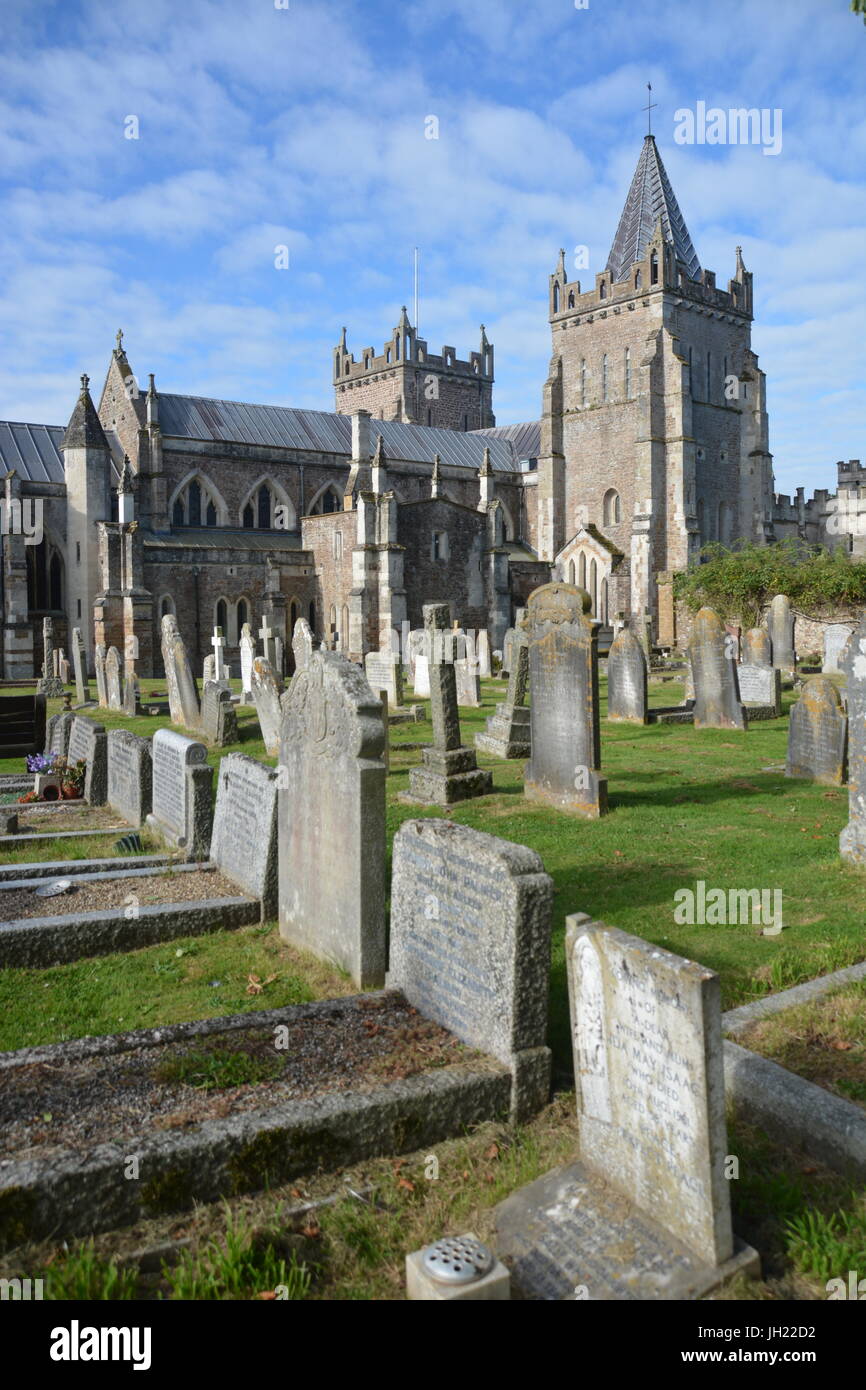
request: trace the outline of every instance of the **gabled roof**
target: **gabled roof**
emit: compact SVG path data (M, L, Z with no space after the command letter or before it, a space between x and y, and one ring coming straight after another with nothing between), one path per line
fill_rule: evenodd
M474 431L474 434L503 440L511 444L518 459L538 458L540 450L540 434L541 426L539 421L505 425Z
M676 257L685 263L690 279L697 279L700 273L700 263L659 153L653 135L646 135L641 153L607 262L607 269L613 282L624 281L633 263L643 259L657 222L661 218L664 238L674 246Z
M60 451L65 430L62 426L52 426L14 422L0 421L0 464L4 473L13 470L23 479L35 483L65 483L65 475L63 457Z
M337 413L159 393L159 418L162 435L211 442L239 443L337 454L348 460L352 451L351 416ZM489 444L493 470L518 472L518 456L508 439L486 439L478 432L464 432L375 419L370 420L372 442L381 433L387 462L401 461L431 463L437 452L443 465L480 470L485 444Z

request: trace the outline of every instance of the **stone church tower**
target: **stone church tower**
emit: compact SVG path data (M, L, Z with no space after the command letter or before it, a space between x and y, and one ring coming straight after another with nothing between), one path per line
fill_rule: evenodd
M773 482L768 440L764 376L751 349L753 282L737 247L734 276L724 290L716 287L715 273L702 268L652 135L646 137L605 268L588 291L568 279L563 251L548 286L553 355L545 388L538 469L538 551L564 578L590 589L596 616L608 623L618 610L640 618L648 608L658 622L660 591L669 595L668 572L683 568L707 541L766 540L772 531ZM664 641L668 598L663 595L660 638Z

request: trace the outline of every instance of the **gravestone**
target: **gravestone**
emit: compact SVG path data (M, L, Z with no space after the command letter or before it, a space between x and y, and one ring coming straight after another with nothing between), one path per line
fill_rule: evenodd
M513 653L513 645L516 634L516 629L510 628L506 630L503 638L502 657L500 672L500 677L507 678L510 674L511 668L514 660Z
M607 672L608 676L608 720L615 722L628 722L642 724L647 723L647 660L644 647L629 628L623 628L612 642L608 656Z
M245 892L262 900L262 921L272 920L276 916L278 895L277 813L278 805L278 772L240 753L230 753L220 760L210 851L210 859L217 864L221 871Z
M131 663L127 663L124 675L122 701L122 707L125 714L131 717L137 716L141 713L140 692L140 684Z
M292 638L292 647L295 663L296 672L304 669L315 648L313 633L306 619L301 618L296 622Z
M173 730L159 729L154 733L152 744L152 808L146 823L169 844L185 850L189 859L204 860L209 850L213 814L212 801L213 769L207 765L207 751L204 745Z
M847 679L847 711L849 722L848 747L849 821L840 836L840 852L843 858L858 864L866 864L866 616L851 635L842 660L843 671Z
M66 757L71 765L82 759L86 766L83 797L91 806L103 806L107 799L107 738L104 726L84 716L76 715L72 721Z
M704 967L579 914L567 918L566 953L580 1146L580 1161L546 1176L513 1195L496 1209L497 1252L511 1265L513 1279L525 1297L548 1300L573 1299L579 1286L591 1300L696 1299L738 1272L758 1273L758 1255L733 1237L725 1162L727 1149L719 976Z
M416 673L416 661L419 654L426 655L425 636L423 629L410 631L407 642L406 661L410 679L414 685Z
M841 668L840 662L844 651L851 635L852 627L842 624L829 624L824 630L822 672L827 673L838 673Z
M282 937L342 967L360 988L382 986L386 962L385 896L385 767L382 757L384 731L381 707L361 670L340 653L310 652L306 665L297 671L284 698L280 745L279 842L279 920Z
M108 697L105 670L106 650L104 644L96 644L94 650L95 677L97 686L97 696L99 707L108 708Z
M476 652L480 678L485 679L490 678L492 674L491 653L489 634L486 629L480 629L477 635Z
M255 657L255 644L249 623L245 623L242 628L240 640L240 658L242 689L242 703L247 704L253 703L252 688L252 670Z
M470 657L456 659L454 663L455 671L457 699L458 706L481 707L481 697L480 678L477 659Z
M213 631L211 642L214 655L214 681L228 689L230 673L225 661L225 650L226 644L223 629L216 626Z
M381 689L387 690L390 705L398 708L403 706L403 688L402 667L398 655L387 652L368 652L364 659L365 673L371 689L376 693Z
M47 698L55 698L62 697L64 693L63 684L55 669L54 625L52 618L47 617L43 619L43 651L44 655L41 678L36 681L36 693L44 694Z
M815 676L806 680L800 698L790 711L786 771L786 776L804 778L831 785L842 785L847 777L848 719L843 709L838 691L831 681L821 676Z
M776 595L771 602L766 621L772 647L772 662L775 667L792 673L796 665L796 657L794 647L794 617L791 612L789 599L784 595Z
M270 664L272 669L276 669L276 652L275 643L277 634L271 625L269 614L263 614L261 627L258 634L262 644L262 655Z
M774 667L766 665L755 665L745 662L738 663L737 676L740 699L746 706L760 706L770 710L777 717L781 715L781 671Z
M205 738L215 746L224 747L238 742L239 738L237 718L229 690L216 682L209 682L204 685L201 709L201 730Z
M216 680L216 658L212 652L204 657L202 675L203 685Z
M747 725L746 713L740 699L737 678L737 663L728 654L727 640L722 622L712 609L705 607L698 612L693 622L688 651L694 683L694 724L696 728L716 727L746 729Z
M600 774L600 737L598 683L597 625L590 616L591 599L587 591L555 581L534 591L529 600L529 667L531 752L525 775L524 796L591 818L607 813L607 781Z
M463 1043L493 1055L513 1072L511 1119L523 1123L549 1101L550 1052L546 1044L553 883L536 851L449 821L427 819L404 822L394 838L388 987L398 989L424 1015L452 1031Z
M413 692L416 697L429 698L431 693L429 659L425 653L420 652L415 656L414 669L414 677Z
M136 735L125 729L110 730L107 737L107 803L133 826L141 827L152 808L152 756L150 740Z
M107 651L105 667L108 707L113 710L122 710L121 682L122 659L116 647L112 646Z
M69 684L70 680L70 662L66 657L63 649L59 649L57 653L57 673L62 685L65 686Z
M91 697L86 672L86 653L79 628L74 628L72 632L71 646L76 688L76 695L77 703L81 706L91 703Z
M193 730L199 729L200 713L198 696L186 648L178 628L176 617L171 614L163 615L161 623L162 643L162 653L167 683L171 722Z
M772 646L768 631L763 627L746 630L743 638L742 649L742 662L746 664L772 666Z
M67 756L72 724L75 717L71 711L64 711L53 716L47 720L45 735L45 754Z
M275 663L275 671L281 679L285 671L285 652L283 639L278 633L274 641Z
M516 643L505 701L498 704L494 715L487 718L485 732L475 734L475 748L502 758L528 758L531 750L530 725L530 712L525 703L528 680L528 643L525 631L518 633L521 640Z
M442 661L442 636L448 633L449 604L424 604L423 609L428 648L432 656L432 663L429 668L433 746L422 749L422 764L410 770L408 799L430 804L446 805L492 792L492 776L489 771L478 769L475 750L461 744L454 662Z
M255 658L253 662L252 677L252 692L260 727L267 752L271 755L278 753L280 746L280 731L282 715L280 700L282 686L269 662L264 658Z

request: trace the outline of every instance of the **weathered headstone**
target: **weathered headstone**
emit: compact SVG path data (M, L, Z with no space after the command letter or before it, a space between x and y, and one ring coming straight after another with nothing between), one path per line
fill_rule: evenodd
M578 914L567 919L566 950L581 1160L544 1177L507 1199L496 1209L497 1251L511 1266L514 1280L525 1297L546 1300L573 1299L581 1285L590 1300L697 1299L737 1272L757 1272L757 1255L734 1240L730 1215L719 977L704 967Z
M500 677L507 678L510 674L511 668L514 660L513 653L513 646L516 635L516 629L510 628L506 630L503 638L502 657L500 672Z
M212 801L213 769L207 765L207 751L204 745L173 730L158 729L152 738L152 808L146 823L172 845L186 850L190 859L205 859L209 850L213 812Z
M296 672L304 669L315 648L315 643L312 631L306 619L301 618L296 622L292 638L292 647L295 663Z
M611 644L607 664L608 686L608 720L615 722L628 722L642 724L647 723L647 659L644 647L629 628L623 628Z
M866 616L852 634L846 648L842 663L847 682L848 739L849 821L840 836L840 854L847 860L860 864L866 863Z
M275 671L281 679L285 671L285 649L283 639L278 633L274 640L275 666Z
M43 694L49 698L61 697L64 693L63 684L55 670L54 622L52 618L46 616L43 620L43 658L42 675L36 684L37 693Z
M728 639L721 621L712 609L704 607L697 614L694 620L688 649L695 690L694 723L696 728L712 727L745 729L747 725L746 713L740 699L737 677L737 664L732 655L728 655Z
M203 663L202 676L203 685L216 680L216 657L212 652L204 657Z
M187 652L174 615L169 614L162 617L162 653L166 676L171 719L173 723L194 730L198 729L200 722L200 713L198 697Z
M492 792L492 776L489 771L478 768L475 750L461 744L454 663L442 660L441 636L448 632L449 604L425 604L423 610L428 646L433 662L429 668L433 746L422 749L422 764L411 769L409 776L409 798L428 804L446 805Z
M366 676L372 690L377 693L381 688L387 690L390 705L399 709L403 704L403 687L402 668L399 656L387 651L385 652L370 652L365 655L364 662Z
M107 799L107 738L104 726L82 715L76 715L72 722L67 750L67 758L70 765L83 760L86 765L84 799L92 806L103 806Z
M113 710L122 710L121 679L122 659L116 647L112 646L108 650L106 657L106 680L108 707Z
M140 693L140 686L138 678L131 663L127 662L125 666L122 697L122 707L125 714L131 717L141 714Z
M740 698L743 704L750 707L748 711L749 718L756 717L751 708L757 706L771 712L777 717L781 715L781 671L771 666L755 665L742 661L737 667L737 679Z
M512 1119L522 1123L548 1102L550 1079L550 1053L546 1044L548 986L553 883L536 851L449 821L426 819L404 822L394 839L388 987L399 989L417 1010L450 1030L466 1044L491 1054L512 1070Z
M786 771L787 776L805 778L831 785L842 785L847 779L847 754L848 722L838 691L831 681L821 676L815 676L806 680L799 700L790 710Z
M72 724L75 717L71 711L64 711L53 716L47 720L45 735L45 754L67 756Z
M249 623L245 623L242 628L240 640L240 658L242 689L242 701L246 704L252 703L252 676L253 662L255 658L255 644Z
M831 624L824 628L823 643L823 656L822 669L823 673L835 673L841 671L840 661L846 646L850 638L852 629L849 625L839 624Z
M742 646L742 660L743 664L760 665L772 665L772 646L768 631L763 627L758 627L746 631L743 637Z
M591 601L588 592L556 581L534 591L529 600L529 680L531 703L531 753L523 786L525 797L593 818L607 812L607 781L600 774L600 738L598 680L597 625L590 616Z
M427 655L420 651L415 657L414 668L414 679L413 692L416 697L429 698L431 689L430 682L430 667Z
M280 742L280 729L282 716L280 700L282 686L269 662L264 658L257 658L253 660L252 679L252 692L260 727L267 752L272 755L279 752Z
M410 679L414 684L416 677L416 662L418 655L426 655L426 641L423 629L411 630L407 639L406 662Z
M70 683L70 662L66 657L63 649L59 649L57 653L57 674L63 687Z
M775 667L791 673L796 665L796 657L794 647L794 617L791 611L789 599L784 595L776 595L771 602L766 621L772 647L772 660Z
M246 892L262 900L262 921L272 920L277 914L278 881L277 828L278 772L240 753L230 753L220 761L210 852L210 857L228 877Z
M209 682L204 685L201 709L201 730L204 737L213 745L223 747L238 742L239 737L236 712L232 703L230 691L216 682Z
M475 744L477 749L505 759L512 758L528 757L531 749L530 726L530 710L524 705L528 681L528 643L525 631L521 631L518 635L523 639L516 643L505 701L498 704L494 715L487 718L485 731L475 735Z
M297 671L284 699L280 746L279 841L279 923L282 937L347 970L359 988L382 985L386 959L385 910L385 766L381 756L384 740L382 710L361 670L340 653L311 652L305 666Z
M96 644L94 650L94 661L98 703L101 708L108 708L108 696L105 671L106 649L103 644Z
M71 646L76 688L76 698L79 705L89 704L91 699L89 685L86 672L86 653L79 628L74 628L72 632Z
M152 808L152 756L150 740L138 736L124 729L109 730L107 738L108 755L107 762L107 801L125 820L137 827L141 827Z
M479 676L483 679L490 678L492 674L491 653L489 635L487 629L480 629L477 634L476 649L476 654L478 662Z
M458 706L481 707L481 696L480 679L477 659L468 656L456 659L454 663Z
M225 661L225 651L226 643L222 627L214 627L211 642L214 655L214 678L217 683L228 687L230 673Z

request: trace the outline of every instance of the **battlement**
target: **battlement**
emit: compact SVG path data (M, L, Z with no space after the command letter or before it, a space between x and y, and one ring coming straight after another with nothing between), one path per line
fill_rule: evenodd
M648 248L646 257L632 265L626 279L613 282L607 270L595 274L595 288L582 292L580 281L568 281L562 252L557 270L550 278L549 321L553 324L586 316L604 316L611 309L618 313L624 304L646 299L649 295L666 292L717 313L735 315L740 318L752 318L752 278L750 272L743 272L743 279L731 278L726 291L717 287L715 271L700 269L698 279L690 279L685 262L676 258L673 247L661 240Z
M380 374L393 375L399 369L482 380L492 383L494 379L494 363L493 346L487 340L483 324L480 349L470 353L468 360L458 358L453 345L443 345L440 355L431 353L426 340L419 337L409 322L404 308L400 323L395 327L391 339L386 341L380 354L371 346L362 349L359 359L347 350L345 329L334 353L333 370L333 383L335 387L363 380L375 379Z
M859 459L852 459L847 462L839 460L836 465L839 488L859 488L866 478L866 465L861 465Z

